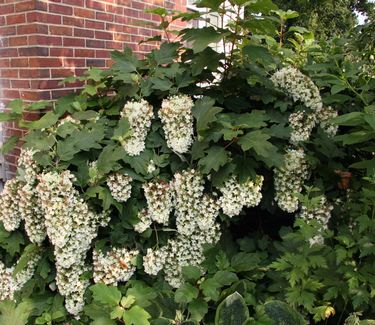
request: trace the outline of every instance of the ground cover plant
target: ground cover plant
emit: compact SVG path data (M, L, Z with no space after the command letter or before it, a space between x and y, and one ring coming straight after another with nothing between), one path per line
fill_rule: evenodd
M40 102L28 105L19 100L9 103L8 111L0 115L1 121L16 121L27 130L16 177L7 182L1 195L0 262L0 324L27 324L248 324L371 324L375 313L374 202L375 75L371 23L345 38L319 45L307 29L286 24L299 13L280 11L270 0L232 1L228 8L220 1L205 0L199 4L223 17L229 15L232 19L224 26L181 30L177 38L167 27L173 19L197 19L196 13L169 13L162 8L151 11L161 17L160 29L168 36L158 49L139 60L129 49L113 53L114 66L106 71L92 69L78 79L86 83L82 92L60 98L55 104ZM24 111L42 110L41 118L35 121L23 120ZM19 139L9 138L2 151L10 150ZM221 45L224 51L215 51L211 44ZM74 76L65 83L77 81Z

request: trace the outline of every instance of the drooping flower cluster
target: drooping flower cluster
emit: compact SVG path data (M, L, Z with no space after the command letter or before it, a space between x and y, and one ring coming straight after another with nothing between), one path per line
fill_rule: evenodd
M301 209L297 217L303 219L308 223L313 220L317 221L319 225L318 232L328 229L328 224L331 217L331 212L333 209L333 205L330 204L325 196L321 196L319 203L315 206L308 207L310 206L301 205ZM310 245L319 244L324 244L324 238L321 234L317 234L317 235L309 239Z
M140 154L145 148L145 141L149 130L151 125L151 121L153 117L153 109L151 105L145 100L141 99L140 101L131 101L126 103L121 114L121 118L127 118L129 122L130 126L131 135L126 138L121 140L123 146L126 152L131 156L136 156Z
M156 275L159 271L163 270L165 275L165 280L173 287L178 288L182 282L182 270L183 266L191 265L199 267L204 260L203 249L203 244L216 244L220 237L219 226L215 222L214 226L206 230L197 230L188 236L184 235L178 235L176 238L168 240L167 245L158 250L152 251L154 250L149 249L146 256L144 256L144 266L145 272L152 275Z
M68 170L61 173L53 172L45 173L40 175L37 190L40 196L42 206L45 216L45 223L48 236L53 245L57 271L56 282L60 292L66 299L66 308L72 314L78 314L82 309L84 304L83 295L88 284L88 281L81 279L81 275L87 270L84 261L92 240L96 237L98 226L105 226L109 221L106 213L98 214L90 210L88 205L80 196L78 192L73 186L74 176Z
M130 176L123 174L119 173L115 173L108 176L107 183L108 186L114 199L118 201L119 202L125 202L130 198L132 186L131 185L132 179Z
M192 108L194 104L191 98L185 95L176 95L163 100L161 109L159 111L159 116L161 120L168 147L177 153L183 154L188 151L193 141L193 123Z
M204 181L202 175L195 170L191 169L180 172L175 174L173 183L174 195L173 203L176 220L177 230L177 234L175 238L169 239L167 245L157 250L153 250L149 249L144 259L144 266L145 272L152 275L156 275L159 271L163 270L167 282L173 287L177 287L181 284L182 278L181 272L183 266L190 265L199 266L203 260L203 245L208 243L215 244L220 238L219 226L215 221L219 213L220 207L217 200L213 197L204 193Z
M275 86L281 89L289 96L295 101L300 101L307 107L314 111L322 108L322 101L318 87L314 83L309 77L305 75L297 69L293 67L286 67L279 70L272 75L271 79Z
M161 180L156 180L144 184L143 188L147 203L147 208L149 216L152 220L163 225L167 225L169 220L169 216L171 212L172 208L172 192L171 185L165 181Z
M260 203L262 196L261 190L263 183L263 176L257 176L255 180L248 180L244 183L240 184L235 176L232 176L229 180L225 182L224 186L220 190L223 195L220 199L220 205L224 213L230 217L234 216L239 215L243 207L252 207L256 206Z
M151 226L152 222L149 213L145 208L138 213L138 218L140 221L136 224L134 226L134 230L137 232L142 233L144 232Z
M320 126L326 134L330 137L334 137L336 134L338 130L338 125L333 124L331 121L334 118L338 116L338 112L330 107L322 107L324 108L318 110L317 115L320 125Z
M13 231L19 227L22 219L22 217L19 211L19 201L18 190L21 188L22 184L17 178L13 178L5 183L4 188L1 194L0 199L0 207L1 205L0 214L0 218L4 226L7 231Z
M102 252L98 252L94 250L93 255L93 276L95 283L99 282L108 285L116 285L120 282L124 282L128 281L135 271L136 269L132 261L139 253L138 251L134 250L129 251L124 248L113 248L108 252L104 253Z
M303 149L288 149L284 157L284 162L282 166L275 170L274 179L274 183L276 192L275 199L279 207L283 210L290 213L295 212L298 208L299 201L296 194L300 193L302 190L304 182L309 177L309 171L305 156Z
M19 207L20 214L25 223L25 230L31 242L39 244L46 238L46 231L44 221L44 213L42 209L38 192L36 189L37 176L40 171L40 169L35 162L33 158L34 153L32 150L24 149L21 152L18 162L18 168L19 178L22 178L25 182L23 186L19 188L18 192L19 198Z
M292 130L291 133L290 142L293 144L299 144L297 143L308 141L313 130L316 124L315 113L310 114L300 111L290 114L289 119L289 123Z
M0 300L14 300L14 294L22 288L32 277L34 273L37 264L41 256L39 252L34 252L28 261L25 267L21 270L15 274L14 273L16 267L18 262L13 266L8 268L0 261Z

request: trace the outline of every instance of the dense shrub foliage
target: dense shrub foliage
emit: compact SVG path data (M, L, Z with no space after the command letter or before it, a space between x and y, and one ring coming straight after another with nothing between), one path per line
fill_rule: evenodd
M374 317L375 273L374 222L375 204L374 149L375 127L375 75L371 25L361 27L362 43L355 37L318 45L306 29L298 27L285 28L288 20L298 13L280 11L270 0L231 1L233 7L224 9L221 1L204 0L200 4L213 12L233 17L226 26L182 30L174 41L168 32L167 40L143 59L139 59L129 50L113 53L114 65L107 71L92 69L79 79L86 82L83 92L60 98L54 105L44 101L26 106L20 99L10 103L8 112L0 115L2 121L16 121L27 129L16 178L7 182L1 196L0 263L0 324L51 324L68 322L74 324L292 324L321 323L372 324L361 319ZM161 16L160 29L166 30L172 19L195 20L198 14L178 13L171 16L161 8L152 12ZM23 120L23 112L42 109L41 119L34 121ZM18 139L12 137L2 148L9 151ZM222 45L224 52L214 50L211 44ZM244 6L248 17L241 19ZM77 80L69 77L66 83Z

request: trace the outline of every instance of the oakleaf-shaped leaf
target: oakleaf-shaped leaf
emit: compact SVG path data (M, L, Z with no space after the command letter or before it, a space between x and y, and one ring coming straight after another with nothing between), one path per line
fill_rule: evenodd
M139 306L136 305L124 312L123 318L125 322L126 325L148 325L150 324L149 320L151 316L148 312Z
M224 148L219 146L213 146L206 151L206 156L202 158L199 160L198 165L200 166L201 170L204 174L209 174L212 170L217 171L218 171L220 167L225 165L228 160L228 154Z
M223 38L229 34L228 32L219 32L212 27L203 27L205 28L193 29L186 29L182 31L183 36L183 40L190 42L192 42L192 48L194 53L198 53L202 51L210 45L208 44L213 44L217 43L223 39Z
M107 305L113 306L117 306L118 305L120 301L122 296L121 293L116 287L112 286L107 286L104 284L99 283L92 286L90 288L93 294L93 299L97 302Z
M197 100L192 110L193 115L197 121L197 133L200 134L204 131L208 129L209 124L217 120L216 114L220 113L223 109L219 107L214 107L215 100L209 97L204 97L198 100Z

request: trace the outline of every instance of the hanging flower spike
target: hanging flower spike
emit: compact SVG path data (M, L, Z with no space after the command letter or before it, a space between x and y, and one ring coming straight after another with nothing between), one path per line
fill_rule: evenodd
M161 120L168 147L177 153L182 154L187 152L193 142L193 133L194 135L192 109L194 104L191 98L185 95L176 95L163 100L161 109L159 111L159 116Z
M153 117L153 108L147 101L143 100L137 101L131 101L126 103L121 114L121 118L127 118L129 122L130 126L131 133L130 137L123 140L122 144L126 152L131 156L136 156L140 154L145 148L145 141L149 130L151 126L151 121Z

